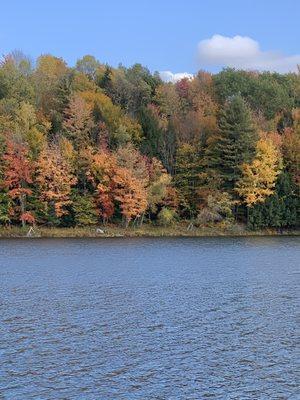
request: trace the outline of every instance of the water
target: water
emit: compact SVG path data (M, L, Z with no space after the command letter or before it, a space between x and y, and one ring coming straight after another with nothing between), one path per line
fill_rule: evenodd
M198 399L300 399L296 346L297 334L297 295L299 288L300 242L297 237L270 238L127 239L81 240L66 239L38 240L0 240L0 399L10 400L53 399L118 399Z

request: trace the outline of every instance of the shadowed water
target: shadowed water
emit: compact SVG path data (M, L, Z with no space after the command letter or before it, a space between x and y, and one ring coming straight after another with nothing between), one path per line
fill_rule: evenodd
M299 399L296 349L297 331L297 296L299 289L300 242L298 238L277 238L119 239L91 240L55 239L0 240L0 399L10 400L51 399L117 400L122 399L196 399Z

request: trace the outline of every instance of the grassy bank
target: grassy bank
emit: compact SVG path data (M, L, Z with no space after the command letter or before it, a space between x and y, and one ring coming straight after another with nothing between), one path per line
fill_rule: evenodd
M12 227L0 227L0 238L23 237L42 237L46 238L51 237L89 237L93 238L98 237L186 237L224 236L261 236L266 235L270 236L293 235L300 236L300 229L280 231L276 229L269 229L257 231L249 231L242 225L234 225L228 228L212 227L195 227L188 229L189 224L185 221L168 227L157 226L145 224L141 227L132 227L126 228L115 225L100 226L98 230L94 227L59 228L41 227L36 228L28 234L30 228Z

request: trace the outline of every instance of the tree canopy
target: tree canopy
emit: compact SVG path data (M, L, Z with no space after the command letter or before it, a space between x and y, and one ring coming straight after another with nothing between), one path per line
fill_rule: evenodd
M82 56L72 68L61 58L45 53L34 62L19 50L5 56L0 63L0 224L41 224L62 226L91 225L102 223L140 224L144 222L167 225L179 219L196 221L201 225L217 224L246 223L251 230L266 227L293 227L299 225L300 145L300 73L281 74L267 72L247 71L227 68L216 74L200 71L191 78L169 83L163 82L158 74L137 63L128 68L123 66L115 68L101 62L91 55Z

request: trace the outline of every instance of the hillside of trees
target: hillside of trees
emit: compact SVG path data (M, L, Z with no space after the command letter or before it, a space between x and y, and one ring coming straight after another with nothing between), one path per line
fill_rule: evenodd
M44 54L34 62L17 50L2 58L0 66L0 225L32 225L69 227L108 223L139 225L145 223L168 225L177 220L192 221L200 226L227 226L236 222L246 224L249 229L276 228L293 228L299 226L300 144L300 74L287 74L248 72L227 68L216 74L200 71L190 80L184 79L175 83L166 83L139 63L127 68L121 66L114 68L103 64L90 55L78 60L75 67L69 67L63 59Z

